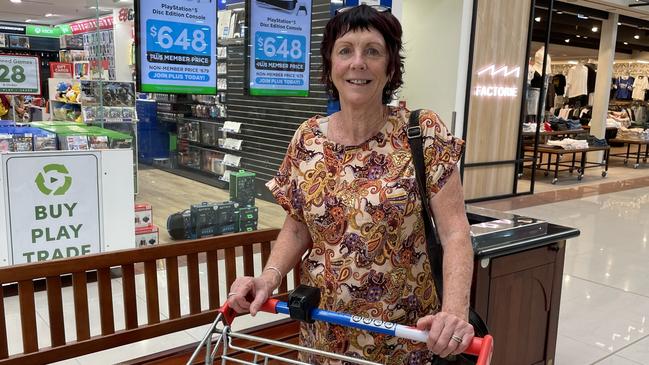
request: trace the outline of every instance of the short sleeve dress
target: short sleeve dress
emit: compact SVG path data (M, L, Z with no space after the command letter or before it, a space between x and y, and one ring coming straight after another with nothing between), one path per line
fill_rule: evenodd
M327 119L314 117L301 124L293 137L277 175L266 184L277 201L291 217L307 225L314 245L301 264L301 283L321 288L322 297L320 308L406 325L416 325L417 319L440 310L427 257L420 198L406 132L409 114L393 107L386 123L377 134L360 145L346 146L330 141L319 127ZM301 345L387 364L425 364L431 355L424 344L324 323L302 324L300 332ZM432 196L444 186L461 155L464 142L452 136L436 114L429 111L422 111L420 116L424 145L428 195ZM335 364L340 362L302 354L302 360L312 364Z

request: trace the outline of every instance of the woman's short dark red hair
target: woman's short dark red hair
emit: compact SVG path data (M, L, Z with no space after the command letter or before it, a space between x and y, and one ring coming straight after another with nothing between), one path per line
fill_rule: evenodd
M403 84L404 58L401 53L402 49L402 28L400 22L389 12L380 12L370 6L360 5L337 14L327 23L321 45L321 54L323 59L321 80L325 84L330 95L335 99L339 99L339 94L331 78L331 55L336 40L351 31L376 29L383 36L388 52L387 75L392 75L383 90L382 103L386 104L391 101L393 93Z

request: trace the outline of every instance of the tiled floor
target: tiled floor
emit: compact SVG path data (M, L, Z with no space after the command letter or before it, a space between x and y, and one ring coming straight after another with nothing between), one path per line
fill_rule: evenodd
M581 236L569 241L567 245L556 357L555 365L601 364L616 365L649 364L649 272L649 249L646 242L649 232L649 177L638 176L633 179L622 181L609 181L599 184L578 184L569 189L543 192L536 195L480 204L496 209L511 210L521 214L542 218L554 223L575 227L581 229ZM143 356L163 350L199 341L207 330L205 326L62 362L64 364L107 364ZM48 323L45 296L36 298L38 312L37 325L44 337L38 341L43 345L47 343ZM15 328L19 322L17 298L5 298L8 328ZM98 333L98 307L95 288L88 291L92 297L90 305L92 333ZM261 209L260 215L270 222L283 217L280 209L270 204ZM241 328L271 320L271 315L254 318L245 317L234 323ZM11 353L21 350L20 334L9 336ZM205 185L198 184L182 191L195 191L199 194L205 193ZM161 270L158 282L163 296L166 281ZM138 311L145 308L144 293L138 299ZM70 292L63 295L67 307L72 309ZM166 315L166 298L161 297L161 313ZM167 180L164 176L151 175L146 177L155 181ZM115 313L120 313L119 297L114 299ZM73 333L74 323L66 323L66 333ZM116 328L124 327L123 319L116 318ZM137 283L138 293L142 293L143 278ZM205 269L200 267L201 281L205 280ZM181 283L187 272L180 270ZM115 287L121 287L119 280L113 280ZM207 299L202 297L202 305L206 308ZM181 313L188 313L188 308L184 306ZM140 314L140 322L145 317Z
M516 210L516 213L545 219L554 223L575 227L581 230L581 236L569 241L567 246L560 314L556 365L604 364L622 364L626 365L649 364L649 248L647 242L649 231L649 206L646 202L649 188L640 188Z

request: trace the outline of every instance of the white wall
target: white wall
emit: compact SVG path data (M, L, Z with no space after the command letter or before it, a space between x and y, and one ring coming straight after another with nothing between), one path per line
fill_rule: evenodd
M132 81L132 74L130 64L129 66L130 61L132 37L132 29L134 26L134 20L121 20L119 16L122 9L117 8L113 10L113 19L114 29L113 27L114 44L115 70L116 80L121 81ZM128 10L130 8L124 8Z
M404 0L402 4L402 15L401 19L404 32L405 67L404 84L399 95L401 100L406 100L409 109L425 108L435 110L450 129L453 111L457 112L454 134L461 135L468 64L468 56L471 20L472 0Z

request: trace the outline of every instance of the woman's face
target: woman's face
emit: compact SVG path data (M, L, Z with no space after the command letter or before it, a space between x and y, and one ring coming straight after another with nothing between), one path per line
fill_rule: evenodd
M381 104L383 90L388 80L387 70L388 58L388 52L383 35L371 27L370 30L359 30L347 33L335 41L331 58L332 65L331 70L332 81L339 93L341 103L350 105Z

